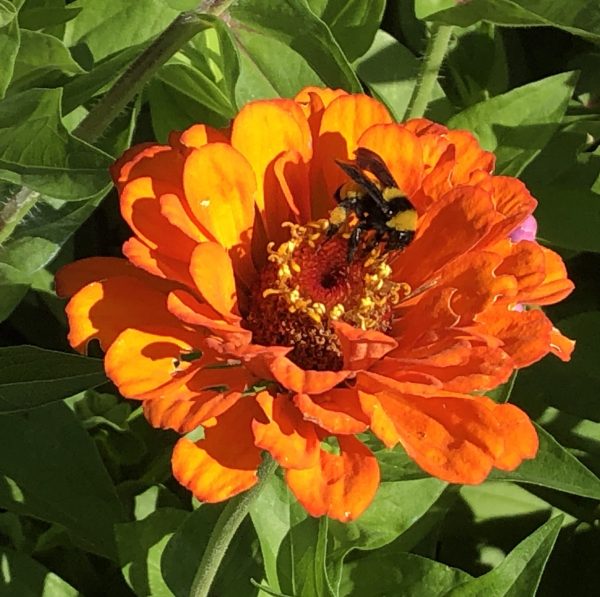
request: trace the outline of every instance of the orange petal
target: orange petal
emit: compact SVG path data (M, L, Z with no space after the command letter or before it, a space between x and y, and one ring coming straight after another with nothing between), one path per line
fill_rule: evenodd
M129 148L113 165L110 169L115 184L120 191L128 181L150 175L161 188L163 192L167 192L166 187L170 186L176 188L180 186L181 172L183 161L181 155L171 147L145 143Z
M415 393L417 384L397 384L393 389L380 391L375 394L360 393L363 408L371 418L371 429L389 447L400 441L410 457L414 459L419 466L432 475L449 482L475 484L482 482L488 475L495 460L504 451L504 443L499 431L499 426L491 411L490 400L486 398L455 394L426 387L429 395L421 396ZM441 395L435 396L431 390Z
M522 460L534 458L537 453L539 444L537 433L528 416L516 406L511 404L496 404L492 412L499 424L501 434L504 440L504 451L495 459L494 466L499 469L511 471L521 464Z
M300 90L293 99L301 106L307 117L316 111L320 111L329 105L335 98L349 94L341 89L336 89L324 88L313 86L307 86Z
M127 276L148 279L148 275L133 266L125 259L112 257L92 257L64 265L57 273L55 279L55 286L57 295L62 298L70 297L90 283L104 280L110 277Z
M366 369L396 347L397 343L394 339L384 333L371 330L362 330L343 322L333 322L332 326L340 342L340 345L344 359L344 368L351 370Z
M257 350L254 354L247 352L248 367L259 377L264 377L278 381L284 388L298 394L321 394L330 390L346 379L350 375L350 371L316 371L302 369L285 356L292 348L286 347L272 347L261 350Z
M291 100L266 100L252 102L246 105L239 113L233 123L231 143L233 147L246 157L255 173L257 186L256 203L265 223L268 224L269 215L265 213L265 199L268 189L265 184L265 176L269 166L282 152L297 151L304 161L308 162L312 156L311 137L309 126L300 106Z
M153 179L149 177L142 177L127 183L121 192L121 213L138 238L151 249L174 259L184 261L188 260L195 243L190 237L168 221L161 212L161 206L155 191Z
M169 294L167 304L169 311L183 322L202 327L221 337L230 343L240 346L248 345L251 340L251 332L241 327L239 322L240 318L229 317L227 321L221 318L220 314L209 305L200 302L188 292L181 290L177 290Z
M567 363L570 359L575 346L575 341L572 340L563 335L559 330L553 327L551 331L551 342L550 349L553 354Z
M172 132L169 136L169 144L174 147L185 149L199 148L209 143L228 143L229 139L226 131L222 131L203 124L196 124L181 132Z
M234 274L232 264L228 254L223 247L216 243L207 243L198 244L193 252L190 264L190 272L196 286L203 297L212 307L227 319L231 319L233 311L237 311L237 300Z
M491 185L492 195L495 208L498 213L497 220L481 243L485 245L493 243L508 236L512 232L532 213L537 205L537 201L533 198L523 183L514 177L494 176L489 178Z
M264 412L265 417L256 418L252 424L256 446L269 452L280 465L285 468L303 469L315 466L319 459L319 441L313 425L302 418L301 414L286 395L282 394L274 397L267 392L261 392L255 397Z
M254 220L254 200L256 189L255 177L250 165L244 157L229 145L221 143L213 143L191 151L185 162L183 177L183 184L189 208L197 220L223 247L228 248L249 243L248 235Z
M478 318L485 328L485 332L498 338L502 341L502 349L511 357L516 368L525 367L537 361L550 351L552 324L541 310L520 311L513 311L500 307L489 310Z
M422 149L418 138L404 127L397 124L382 124L372 126L361 135L358 141L358 146L371 149L381 157L388 167L396 182L399 189L410 198L420 187L423 174Z
M490 196L485 192L475 187L459 187L450 191L425 214L419 223L417 237L399 256L394 263L394 279L408 283L411 287L416 288L429 279L440 269L468 251L486 234L493 222L495 214Z
M565 298L574 290L574 283L567 278L567 273L565 265L560 256L553 251L545 247L540 247L544 260L544 279L536 288L532 288L523 293L521 302L528 304L547 305L558 302Z
M506 270L501 267L502 257L494 253L480 251L465 254L443 268L440 276L439 287L456 288L450 303L452 311L461 317L460 325L468 324L481 312L490 306L500 298L507 297L514 301L517 293L517 283L510 270Z
M494 154L483 150L473 135L467 131L461 130L448 130L446 137L450 143L454 145L456 150L456 164L452 176L454 185L468 183L474 171L481 170L489 173L493 170L495 163L495 158Z
M180 328L172 327L149 327L143 330L128 328L120 333L107 350L104 362L106 373L119 389L120 393L126 397L144 398L144 394L170 382L176 374L187 369L191 364L181 360L182 355L192 352L199 343L199 337Z
M175 446L172 458L173 475L177 481L192 492L196 498L203 502L213 503L223 501L252 487L258 481L256 472L261 460L259 449L254 446L254 439L251 429L252 418L261 415L253 397L245 397L217 419L216 425L205 429L205 438L195 443L185 438L179 440Z
M174 259L162 254L157 250L153 250L135 237L132 237L123 244L122 251L124 255L133 265L151 275L171 282L172 286L178 286L178 283L188 286L194 287L193 281L189 273L189 260L182 261Z
M286 480L290 488L304 508L313 516L327 516L345 522L356 519L370 504L378 488L380 476L377 461L369 449L352 436L340 436L338 440L341 454L337 455L321 450L319 464L309 469L286 471Z
M183 433L191 431L212 418L220 416L242 397L242 393L255 379L242 367L226 367L222 362L220 367L205 366L197 360L184 373L174 377L172 381L154 390L144 393L144 414L153 426L174 430Z
M313 203L312 213L316 218L325 216L335 203L333 197L336 190L347 178L334 159L348 159L353 157L353 153L358 146L358 140L371 125L392 123L392 119L387 110L381 103L365 95L357 94L354 95L342 95L331 102L322 115L318 137L315 141L315 154L312 164L311 178L313 179L311 196Z
M367 428L368 419L362 411L357 392L352 389L339 388L331 390L319 396L310 396L306 394L296 394L294 402L305 418L331 433L348 435L364 432Z
M177 321L167 310L167 295L145 281L127 276L118 276L91 283L84 287L73 296L66 307L66 312L69 322L70 330L68 338L71 345L78 351L84 351L88 343L95 338L99 340L102 347L106 350L120 333L126 328L140 328L151 325L175 325Z

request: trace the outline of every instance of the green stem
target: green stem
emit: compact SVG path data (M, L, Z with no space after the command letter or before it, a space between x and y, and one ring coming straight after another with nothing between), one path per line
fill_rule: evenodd
M438 77L439 71L447 51L453 28L452 26L433 24L421 68L418 75L416 84L414 89L405 115L405 119L418 118L423 116L430 101L433 90Z
M165 62L196 34L206 26L206 21L194 11L181 13L154 42L135 60L73 131L73 135L90 143L94 142L99 138L114 119L127 105Z
M241 523L247 514L252 503L263 489L267 480L277 468L277 463L272 460L270 456L266 456L261 465L258 472L259 479L257 484L251 489L229 501L221 513L213 530L194 578L190 592L190 597L207 597L212 584L229 545Z
M39 193L23 187L4 205L0 212L0 246L8 239L16 227L23 219L36 203L40 195Z

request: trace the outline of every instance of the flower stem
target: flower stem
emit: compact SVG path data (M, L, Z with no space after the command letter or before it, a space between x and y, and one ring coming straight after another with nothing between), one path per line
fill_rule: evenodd
M73 131L73 135L91 143L99 138L114 119L136 95L163 64L197 33L206 27L206 22L196 11L189 11L179 15L151 45L135 60Z
M262 462L258 472L259 480L253 488L231 499L227 504L219 517L211 535L194 578L190 592L190 597L207 597L212 584L229 545L241 523L247 514L252 503L261 492L269 478L277 468L277 464L268 454Z
M404 119L414 118L418 118L423 116L430 101L433 90L444 58L447 51L453 28L452 26L433 24L431 30L431 34L425 52L422 65L417 78L416 84L411 97Z

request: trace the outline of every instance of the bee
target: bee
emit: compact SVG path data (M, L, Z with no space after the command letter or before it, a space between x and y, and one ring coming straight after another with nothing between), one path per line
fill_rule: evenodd
M328 236L333 236L347 221L352 213L356 216L357 222L349 235L347 261L351 263L363 237L369 232L373 233L368 242L373 246L383 242L385 251L402 250L413 240L416 231L417 213L412 203L402 193L381 157L369 149L361 147L355 151L356 160L352 162L336 160L337 165L349 176L350 180L338 188L335 194L337 205L330 214L328 232ZM375 180L367 176L366 173L373 175Z

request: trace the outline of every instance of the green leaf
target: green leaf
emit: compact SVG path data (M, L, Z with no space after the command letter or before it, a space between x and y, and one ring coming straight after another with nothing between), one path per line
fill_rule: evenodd
M494 471L490 476L490 480L497 479L509 480L539 485L581 496L600 499L600 480L574 456L564 448L547 432L543 428L536 426L540 442L540 446L536 459L524 461L514 472Z
M16 17L17 12L14 5L8 0L0 0L0 55L2 58L2 68L0 68L0 99L3 98L12 77L20 42L20 32Z
M76 393L99 385L105 382L106 378L101 360L77 355L47 350L32 346L0 347L0 414L24 411L66 398Z
M385 545L396 539L408 530L423 517L441 496L447 484L433 477L428 479L382 483L372 503L362 516L355 521L345 524L332 521L329 528L336 538L335 553L342 555L353 549L376 549Z
M19 514L26 515L62 525L67 529L74 541L84 549L108 557L114 557L116 553L113 524L123 521L123 513L113 485L89 436L66 405L57 403L26 412L0 416L0 435L2 442L0 453L0 507Z
M175 130L183 130L196 123L201 122L217 128L223 128L228 124L228 120L221 115L211 111L195 100L155 78L149 85L146 91L149 102L153 130L156 138L161 142L166 142L170 133Z
M185 11L193 9L198 7L198 0L163 0L165 4L175 10L181 11Z
M329 594L325 572L325 553L327 538L325 518L320 521L309 516L291 493L285 483L276 476L272 476L251 507L250 515L260 542L266 578L270 590L289 595L307 596Z
M67 75L82 74L83 70L73 59L67 49L60 40L53 36L38 32L23 30L21 34L21 41L15 64L14 71L9 90L10 94L33 87L45 87L52 86Z
M219 19L210 15L204 16L205 28L193 37L159 72L157 77L192 100L200 103L209 110L221 115L228 120L236 114L235 88L239 73L239 60L237 50L228 27Z
M471 25L481 20L508 26L554 26L596 42L600 39L600 15L597 0L571 0L564 2L553 0L472 0L460 4L453 0L416 0L415 6L418 18L464 27Z
M507 555L503 562L487 574L457 586L446 593L446 597L462 597L488 595L495 597L530 595L535 595L544 568L555 542L564 517L560 516L550 520L523 541Z
M175 532L191 513L186 511L172 508L162 508L153 512L143 520L115 525L115 530L119 559L125 579L136 595L150 595L154 597L169 597L173 595L163 579L161 571L161 558L166 545Z
M0 597L80 597L80 593L66 582L33 559L22 553L6 549L0 547Z
M109 184L108 167L113 161L110 156L70 135L62 123L60 113L61 89L34 89L9 97L0 103L0 178L59 199L68 200L79 200L91 197L102 191Z
M81 57L81 63L86 57L89 64L90 57L96 62L114 53L147 41L163 31L179 12L171 9L161 0L137 0L133 2L124 2L120 0L78 0L70 5L71 8L81 8L81 12L76 19L69 21L66 26L64 41L67 46L72 48L76 57Z
M305 0L240 0L229 8L231 30L238 45L241 61L241 70L238 82L237 97L239 106L255 97L292 96L303 86L313 84L344 88L349 91L361 91L360 85L348 62L328 27L311 12Z
M448 124L452 128L463 128L472 131L478 138L484 149L495 152L497 157L496 173L517 176L536 156L557 130L572 95L576 80L575 73L562 73L523 86L470 107L452 117Z
M42 6L29 8L26 4L19 14L19 23L22 29L35 30L47 29L54 26L63 24L75 18L81 12L81 8L74 8L71 6L62 6L58 7L54 6L48 7Z
M455 586L470 580L471 576L460 570L410 553L381 553L376 551L354 561L344 564L339 594L348 596L353 595L373 596L378 595L401 595L405 597L434 597L443 595Z
M600 252L600 236L596 233L600 226L600 212L597 207L600 200L600 189L597 182L600 178L600 150L588 151L590 138L600 138L600 120L581 120L569 124L557 132L537 158L523 171L522 178L532 193L540 201L535 213L539 226L538 236L548 242L569 249Z
M385 31L379 30L376 34L372 45L366 53L356 61L356 71L361 80L367 85L372 94L386 105L395 119L401 122L407 109L421 64L420 60L408 49ZM428 108L427 116L439 120L446 120L451 112L451 108L447 101L440 85L436 82L432 95L432 100Z
M308 0L311 10L322 20L327 24L349 61L353 61L364 54L371 45L382 19L385 4L385 0Z
M451 100L459 106L466 107L507 91L509 87L509 76L507 60L503 39L498 28L487 23L481 23L465 29L456 29L454 33L454 41L445 59L444 66L444 86ZM477 60L473 60L473 56L477 56Z

